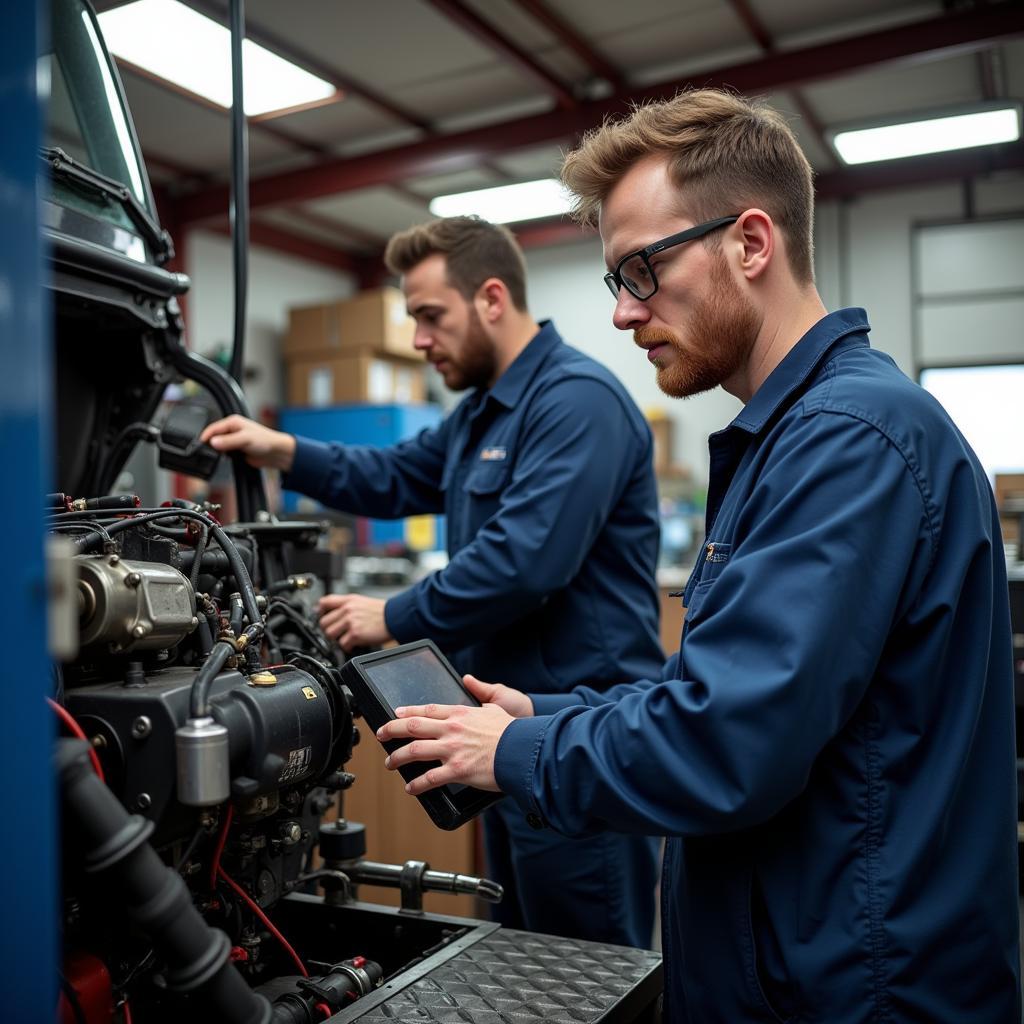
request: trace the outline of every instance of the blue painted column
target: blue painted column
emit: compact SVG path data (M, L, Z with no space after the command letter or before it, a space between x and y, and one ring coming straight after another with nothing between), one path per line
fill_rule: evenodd
M42 291L37 178L42 117L36 70L38 43L48 5L37 0L0 3L0 341L0 553L0 647L4 669L0 690L0 756L4 834L0 842L0 1018L9 1022L54 1021L57 995L58 935L57 911L59 885L54 784L51 761L55 722L43 698L51 691L51 673L46 650L46 605L41 496L50 488L50 331L48 307Z

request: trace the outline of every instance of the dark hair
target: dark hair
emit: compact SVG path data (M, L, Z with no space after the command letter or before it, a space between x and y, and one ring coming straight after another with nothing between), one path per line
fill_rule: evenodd
M460 216L436 220L410 228L393 236L387 246L383 259L389 271L397 275L404 274L433 254L438 253L446 256L447 280L465 299L471 299L484 281L494 276L507 286L513 305L520 311L526 312L526 268L523 253L513 234L504 226L496 225L475 216Z
M813 282L813 180L810 165L783 117L766 104L718 89L682 91L670 100L636 106L629 115L609 120L586 135L575 150L566 155L562 170L562 181L577 198L574 214L582 223L595 224L602 204L618 181L638 162L651 155L667 156L670 179L684 192L685 213L699 222L738 213L749 207L763 208L784 233L790 268L800 284Z

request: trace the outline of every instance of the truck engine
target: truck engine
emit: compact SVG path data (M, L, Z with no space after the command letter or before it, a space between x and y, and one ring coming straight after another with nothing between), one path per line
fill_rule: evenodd
M407 891L406 911L426 888L499 898L501 893L483 880L431 870L425 865L393 866L367 863L362 829L341 819L321 826L322 817L354 779L344 771L354 740L352 698L337 674L340 652L331 647L294 597L304 578L265 579L262 566L279 563L287 546L316 537L312 523L221 527L210 509L184 502L149 509L122 495L79 501L52 494L48 526L71 550L80 644L78 656L55 670L53 707L67 733L84 739L61 739L56 755L65 817L65 1020L112 1020L114 1010L155 1021L179 1019L184 1003L213 1020L300 1022L322 1020L375 989L425 951L409 950L401 918L375 939L358 930L310 948L304 927L293 945L269 916L283 897L322 885L328 896L306 899L334 909L354 906L360 883L399 884ZM443 947L475 925L439 924L428 945Z

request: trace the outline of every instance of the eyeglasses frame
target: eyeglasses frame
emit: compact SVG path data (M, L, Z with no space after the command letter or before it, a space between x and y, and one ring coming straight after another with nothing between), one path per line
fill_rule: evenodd
M629 294L640 301L646 301L656 294L660 286L656 273L650 263L650 257L660 253L669 248L703 237L713 231L736 222L741 215L734 215L713 220L665 237L641 249L632 251L623 256L617 263L614 270L604 274L604 280L617 302L621 288L625 287ZM621 278L621 268L628 261L640 256L654 284L653 290L648 295L640 296Z

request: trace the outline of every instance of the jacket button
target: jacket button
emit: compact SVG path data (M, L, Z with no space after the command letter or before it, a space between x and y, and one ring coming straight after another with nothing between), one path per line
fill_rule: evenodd
M544 827L544 823L541 817L535 813L531 812L527 814L526 819L527 824L532 828L536 830L542 829Z

